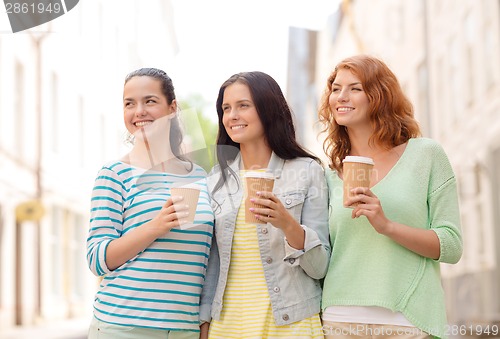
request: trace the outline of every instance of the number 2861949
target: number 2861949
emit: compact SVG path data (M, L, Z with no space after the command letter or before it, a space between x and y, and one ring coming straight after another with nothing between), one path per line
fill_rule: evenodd
M59 2L43 4L45 3L31 3L13 2L15 3L5 2L6 14L34 14L53 13L57 14L64 10Z

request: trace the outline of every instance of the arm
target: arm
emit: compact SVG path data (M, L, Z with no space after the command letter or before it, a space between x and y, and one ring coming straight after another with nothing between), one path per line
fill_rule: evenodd
M256 217L264 222L269 222L274 226L281 229L285 235L286 241L286 255L285 260L293 259L293 265L300 265L305 272L314 279L321 279L326 275L330 254L330 248L328 232L328 192L324 172L320 165L312 160L308 164L308 168L302 170L308 174L307 192L303 203L300 223L291 216L276 196L269 192L260 192L260 199L254 199L255 203L264 205L266 207L253 209Z
M132 258L143 250L158 237L167 232L173 227L178 225L177 216L173 211L172 201L170 199L153 220L122 236L123 204L124 199L123 194L125 190L120 178L115 172L108 168L103 168L99 173L93 189L91 204L91 214L89 235L87 241L87 258L89 267L94 274L100 276L110 272Z
M434 259L439 258L440 247L439 240L435 232L429 230L412 227L389 220L385 215L378 197L368 188L359 187L352 190L357 196L349 199L346 203L346 206L356 202L362 202L354 208L352 212L352 218L358 218L364 215L377 232L386 236L408 249L422 256Z
M156 217L122 236L111 241L108 246L105 259L108 269L113 270L119 267L134 257L139 253L143 251L158 238L167 233L174 227L178 226L182 221L177 218L185 216L184 211L187 207L183 205L176 205L175 208L173 198L169 198L156 216ZM179 202L179 198L176 198L175 202Z
M352 211L352 217L356 218L362 215L366 216L376 231L389 237L406 248L422 256L443 262L456 263L462 255L462 241L460 227L460 218L455 177L449 161L441 147L435 142L423 150L430 162L428 168L428 191L427 195L428 215L428 224L430 229L417 228L394 222L386 218L383 211L379 200L369 189L361 188L352 189L358 196L351 199L346 203L363 202ZM426 166L422 162L421 171L427 171Z

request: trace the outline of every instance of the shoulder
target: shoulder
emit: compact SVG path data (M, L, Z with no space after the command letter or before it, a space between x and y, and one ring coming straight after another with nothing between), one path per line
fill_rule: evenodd
M307 157L299 157L294 159L288 160L284 163L291 165L290 166L302 167L309 168L313 170L316 170L324 172L324 170L323 166L314 159Z
M428 138L420 137L422 138L416 138L410 139L411 157L413 159L418 159L418 162L422 165L426 163L434 165L439 164L446 164L446 166L449 166L449 160L447 155L441 144L435 140Z
M104 164L99 171L100 174L105 173L112 173L118 176L119 176L124 173L132 171L132 167L131 165L126 163L119 160L115 160L117 161L110 161Z
M439 143L435 140L430 138L420 137L421 138L416 138L410 139L410 141L416 150L422 152L427 152L440 153L444 154L445 153L440 143Z
M288 180L305 180L308 182L312 181L315 182L325 182L325 171L322 165L315 160L311 158L307 157L301 157L285 161L285 163L282 172L283 178L286 178Z
M217 164L215 165L214 165L208 174L210 176L211 176L215 174L220 173L220 166L221 165Z
M200 176L207 177L208 174L207 173L205 169L198 165L194 163L192 165L193 167L191 171L191 174L195 176Z

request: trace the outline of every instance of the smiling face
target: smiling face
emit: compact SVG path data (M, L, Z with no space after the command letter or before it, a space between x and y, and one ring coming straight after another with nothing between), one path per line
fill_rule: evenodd
M161 87L161 81L148 76L134 76L127 81L124 87L123 98L124 119L125 125L129 133L133 134L143 127L150 125L157 120L161 118L176 112L176 101L174 100L169 104L167 98L163 93Z
M369 112L370 108L369 99L364 90L360 79L348 69L340 69L332 83L332 91L329 98L329 103L334 117L337 124L351 128L357 126L365 126L370 124L369 119Z
M223 116L222 121L226 131L229 136L233 141L242 145L248 143L259 143L265 141L264 129L253 101L249 87L245 84L236 82L230 85L225 88L222 103Z

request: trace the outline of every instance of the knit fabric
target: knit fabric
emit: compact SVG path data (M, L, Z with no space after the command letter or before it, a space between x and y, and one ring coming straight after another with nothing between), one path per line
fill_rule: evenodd
M96 295L94 306L94 316L105 323L168 330L180 330L199 331L199 301L207 265L214 223L207 188L205 170L196 166L188 175L179 175L143 170L122 162L114 162L103 167L97 176L92 195L90 228L87 243L87 259L90 268L95 275L105 276ZM146 249L113 271L105 265L106 249L111 241L129 232L154 218L170 196L170 187L184 182L201 190L193 227L186 229L174 228L163 236L158 238Z
M418 328L437 337L445 337L446 317L444 295L440 279L440 262L456 263L462 255L462 243L456 182L453 171L446 155L440 145L429 138L410 139L404 153L389 173L370 190L380 199L386 217L393 221L413 227L433 230L438 236L440 243L440 258L436 261L419 255L403 247L387 237L376 232L366 217L351 219L352 210L342 206L343 183L335 171L328 171L327 176L330 194L330 234L332 246L332 255L324 286L322 308L335 305L377 306L384 307L396 312L400 312Z

